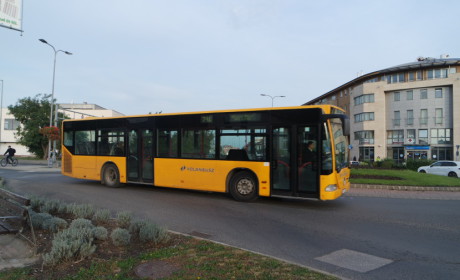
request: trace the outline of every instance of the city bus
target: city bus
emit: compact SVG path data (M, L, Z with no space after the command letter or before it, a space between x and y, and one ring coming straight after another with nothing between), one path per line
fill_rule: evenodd
M64 120L62 124L62 174L70 177L100 181L111 188L133 183L161 187L227 193L239 201L252 201L259 197L281 197L326 200L336 199L350 189L350 170L348 164L349 147L348 143L349 129L349 120L342 109L329 105L229 110L166 114L156 114L103 118L89 118L74 120Z

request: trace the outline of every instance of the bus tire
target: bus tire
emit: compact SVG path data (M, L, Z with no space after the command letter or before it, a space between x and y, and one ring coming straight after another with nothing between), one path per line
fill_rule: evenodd
M229 187L229 191L233 198L238 201L247 202L255 200L258 196L258 190L257 181L254 175L247 171L240 171L233 175L230 181Z
M120 181L120 177L118 169L115 164L107 164L103 169L103 181L106 186L116 188L121 186Z

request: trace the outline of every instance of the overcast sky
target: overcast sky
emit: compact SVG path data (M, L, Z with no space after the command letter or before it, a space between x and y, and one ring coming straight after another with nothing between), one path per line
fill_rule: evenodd
M54 52L51 47L38 41L41 37L58 49L73 52L71 56L58 52L56 69L55 96L58 103L92 103L130 115L162 111L166 113L188 111L267 107L271 106L271 99L260 94L287 96L275 99L275 106L289 106L300 105L357 77L358 72L367 73L416 60L419 56L440 58L441 53L460 58L459 18L460 1L406 1L396 0L374 1L244 0L98 0L63 1L59 0L23 0L23 33L0 27L0 80L4 81L4 107L16 103L18 99L40 93L51 93Z

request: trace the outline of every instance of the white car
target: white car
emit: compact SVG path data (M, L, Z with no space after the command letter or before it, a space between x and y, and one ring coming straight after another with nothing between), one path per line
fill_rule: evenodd
M460 161L437 161L429 166L425 166L419 167L417 171L421 173L427 173L446 176L453 177L460 177Z

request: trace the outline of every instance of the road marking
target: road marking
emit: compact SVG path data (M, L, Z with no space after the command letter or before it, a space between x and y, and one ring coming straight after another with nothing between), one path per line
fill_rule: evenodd
M392 260L379 257L355 251L346 249L342 249L323 256L315 258L317 260L338 266L344 268L352 270L363 273L373 270L377 269L393 262Z

